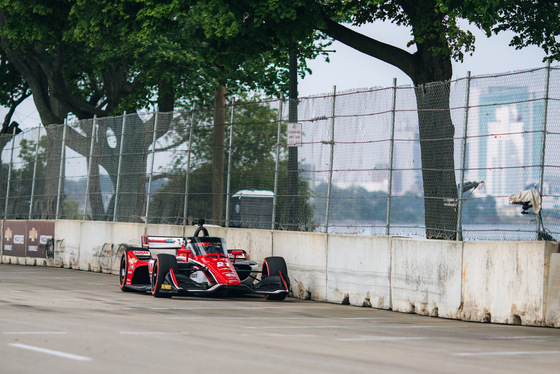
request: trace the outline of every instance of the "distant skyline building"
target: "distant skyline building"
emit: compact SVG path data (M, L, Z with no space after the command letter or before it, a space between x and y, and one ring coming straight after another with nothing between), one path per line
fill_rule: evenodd
M522 191L528 185L538 183L540 172L541 145L542 143L543 101L538 99L537 93L528 87L495 86L482 89L473 89L471 96L472 115L469 119L468 128L466 167L466 180L484 181L485 194L496 197L498 205L508 205L507 197L511 194Z
M418 124L406 121L403 128L396 129L395 134L393 167L395 170L393 174L393 195L404 195L406 192L421 193L423 188L422 183L421 160L421 154L419 138Z

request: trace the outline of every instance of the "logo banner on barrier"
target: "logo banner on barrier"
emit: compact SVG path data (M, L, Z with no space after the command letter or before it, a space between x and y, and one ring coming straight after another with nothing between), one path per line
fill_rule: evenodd
M7 256L26 257L32 257L45 258L48 247L53 245L55 227L55 223L51 221L5 221L3 229L3 255Z
M10 256L25 257L26 253L26 239L27 221L5 221L4 223L3 234L4 238L3 245L3 255Z
M48 221L27 221L27 249L26 253L28 257L35 257L46 258L47 245L52 245L52 241L54 237L54 230L55 226L54 222Z

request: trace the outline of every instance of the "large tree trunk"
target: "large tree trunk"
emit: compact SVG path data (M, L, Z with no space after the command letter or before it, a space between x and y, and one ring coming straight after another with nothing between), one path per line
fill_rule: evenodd
M63 154L62 149L63 125L58 125L45 127L47 134L47 153L46 176L42 212L42 219L49 219L60 218L63 216L62 211L62 195L64 191L64 174L62 159ZM59 216L56 218L57 206L59 207Z
M437 239L455 239L456 235L457 215L456 207L457 203L457 191L454 167L454 129L449 110L449 98L450 82L419 85L415 89L418 112L421 153L424 195L426 237Z
M454 168L454 129L449 110L450 80L452 76L451 56L444 54L449 49L446 41L431 34L422 36L416 43L417 52L412 54L406 51L358 33L325 17L325 25L321 30L333 38L368 55L388 63L400 69L408 75L414 83L417 102L422 159L425 209L426 238L445 239L454 239L456 235L457 213L455 206L457 199L457 191ZM415 6L424 6L422 2L408 2L405 9L412 15L416 15ZM440 32L444 35L442 15L434 14L433 26L440 25ZM417 30L413 23L413 33ZM414 18L412 21L425 21Z

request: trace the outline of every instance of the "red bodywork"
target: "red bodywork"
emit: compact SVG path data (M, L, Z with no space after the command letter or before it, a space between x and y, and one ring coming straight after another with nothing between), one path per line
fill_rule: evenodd
M142 236L142 248L129 247L124 250L121 259L119 274L120 289L124 291L150 291L155 297L170 297L174 294L206 294L223 290L227 293L232 292L236 294L250 293L263 294L268 299L283 300L289 292L289 282L285 261L278 257L267 257L263 263L263 271L258 270L257 263L251 260L244 250L226 250L223 238L207 236L179 237ZM274 269L270 268L267 260L275 262ZM160 252L152 258L152 251ZM261 274L260 281L255 275Z

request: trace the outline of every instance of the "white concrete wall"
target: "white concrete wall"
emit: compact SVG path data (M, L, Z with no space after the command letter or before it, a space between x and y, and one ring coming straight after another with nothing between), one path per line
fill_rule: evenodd
M396 311L449 318L457 318L457 314L461 306L461 277L462 243L454 241L406 239L402 238L393 238L392 243L392 266L391 273L392 309Z
M230 228L225 231L223 235L226 239L226 245L227 249L241 249L246 251L250 256L251 260L262 263L265 258L273 255L273 247L272 242L273 232L269 230L260 230L234 229ZM214 235L214 230L212 230L209 235Z
M223 236L229 249L245 249L259 264L270 255L284 257L287 263L293 297L386 309L403 312L476 321L488 320L492 322L535 325L560 326L560 255L557 243L543 242L464 242L298 232L226 228L207 226L211 236ZM141 235L192 236L197 226L149 225L144 224L59 220L55 226L55 259L41 262L34 258L20 258L12 256L2 256L2 262L55 266L117 274L121 252L125 246L141 246Z
M557 251L557 247L551 243L532 241L530 242L464 242L464 251L463 270L464 274L463 291L464 304L463 319L477 321L488 320L492 322L514 324L545 325L545 317L546 295L548 287L548 270L551 252Z
M287 231L273 231L272 251L273 255L283 257L286 261L293 295L298 298L325 301L327 300L326 270L327 260L326 256L327 242L327 236L323 234Z
M327 295L326 300L335 303L347 303L352 305L369 306L385 309L391 309L390 273L391 265L391 237L383 237L347 235L329 235L327 253Z
M548 280L547 291L546 314L546 325L556 327L560 327L560 253L552 253L550 259L549 275Z

